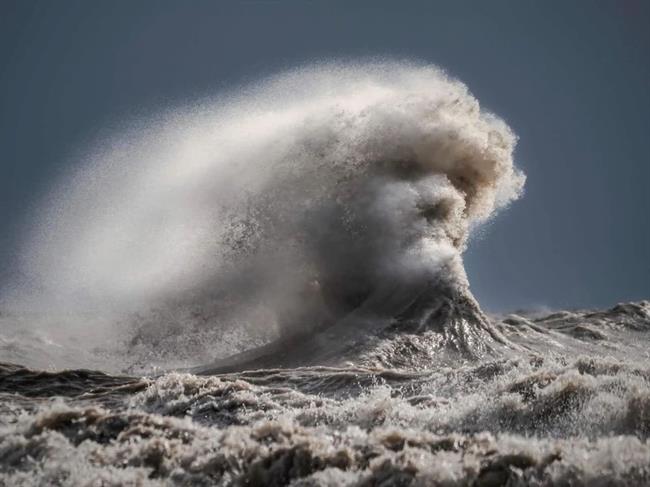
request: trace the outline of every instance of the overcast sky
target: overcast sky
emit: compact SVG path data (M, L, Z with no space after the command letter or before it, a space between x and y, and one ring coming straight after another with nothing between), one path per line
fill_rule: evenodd
M316 60L380 55L411 58L437 64L466 83L484 106L502 116L520 137L515 159L528 175L526 194L472 241L466 260L474 292L488 310L543 306L558 307L605 306L624 300L650 298L650 156L650 1L543 1L309 2L143 1L59 1L0 0L0 275L4 280L12 273L18 231L30 209L58 175L77 159L76 154L130 117L211 95L275 71Z

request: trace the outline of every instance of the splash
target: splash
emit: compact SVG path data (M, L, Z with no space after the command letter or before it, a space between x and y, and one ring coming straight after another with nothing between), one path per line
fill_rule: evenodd
M150 341L173 328L178 336L190 329L245 330L263 342L276 337L284 350L300 348L304 356L325 358L316 348L337 356L341 350L333 342L352 343L372 330L377 339L399 324L433 329L456 348L477 349L485 334L494 336L470 293L461 257L472 231L521 195L525 177L512 163L516 136L502 120L482 109L465 86L431 65L391 62L321 64L291 71L209 102L169 112L103 144L76 173L64 179L43 206L23 251L23 274L38 283L39 291L20 289L16 292L30 309L36 301L45 307L111 315L109 322L141 320L131 342ZM235 362L278 356L278 344Z

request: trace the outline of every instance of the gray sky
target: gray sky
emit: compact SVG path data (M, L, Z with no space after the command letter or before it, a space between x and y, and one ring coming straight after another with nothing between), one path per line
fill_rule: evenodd
M412 58L437 64L466 83L484 106L502 116L521 138L515 158L528 176L526 196L501 215L473 242L465 258L474 292L486 308L494 310L536 306L571 307L609 305L618 301L650 297L650 156L650 3L642 0L563 1L335 2L242 2L134 0L114 1L60 1L0 0L0 278L11 276L18 231L28 211L78 151L131 116L202 97L290 66L321 59L384 55Z

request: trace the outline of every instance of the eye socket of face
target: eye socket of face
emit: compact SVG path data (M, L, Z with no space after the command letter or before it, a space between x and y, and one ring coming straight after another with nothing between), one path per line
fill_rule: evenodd
M420 215L430 223L437 221L443 220L448 218L452 208L452 202L443 199L434 203L427 203L423 202L418 204L417 206Z
M390 161L382 165L382 169L380 171L396 179L401 180L414 181L424 176L425 172L421 166L413 159L401 159L403 160Z

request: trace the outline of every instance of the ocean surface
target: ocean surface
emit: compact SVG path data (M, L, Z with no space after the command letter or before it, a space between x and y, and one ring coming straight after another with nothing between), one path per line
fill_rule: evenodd
M0 485L236 485L259 486L420 485L471 486L560 485L575 486L648 485L650 479L650 359L647 342L650 338L650 301L620 304L605 311L566 311L540 316L517 314L490 318L491 324L515 347L496 357L451 360L434 366L422 350L430 341L425 332L413 331L363 347L365 357L337 366L309 366L202 375L171 371L155 376L133 376L88 370L39 370L8 363L0 365ZM34 352L34 343L23 342L21 337L0 336L0 357L26 363ZM387 362L386 349L393 358L411 362L410 366L392 367ZM43 354L56 345L41 343Z

